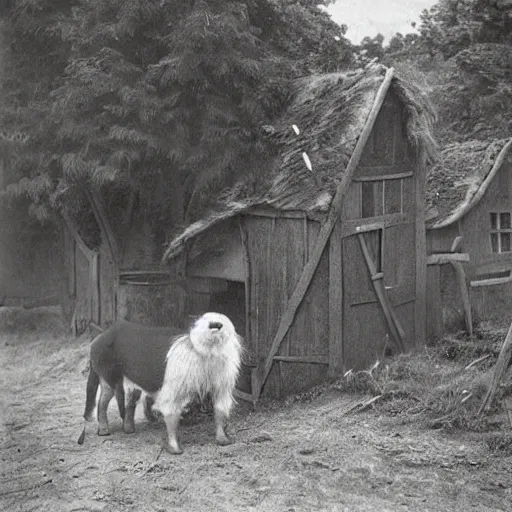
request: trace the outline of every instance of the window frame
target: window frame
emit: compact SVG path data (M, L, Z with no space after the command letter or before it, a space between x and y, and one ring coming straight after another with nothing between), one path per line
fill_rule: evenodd
M490 218L489 240L491 252L493 254L512 254L512 213L509 211L498 211L496 212L489 212ZM502 250L502 235L508 234L509 240L509 250ZM508 215L509 217L508 223L509 227L504 229L502 226L502 215ZM493 241L493 235L495 235L497 241L496 250L494 250ZM495 222L493 222L493 216L495 216ZM493 228L493 224L495 224L496 228Z
M400 214L404 214L404 181L407 177L399 177L387 178L380 176L376 176L375 179L367 179L360 181L359 193L360 197L360 204L359 215L361 219L367 219L377 217ZM386 201L386 182L390 182L392 181L399 181L399 191L400 189L399 200L400 206L399 211L390 212L386 212L386 207L388 203ZM373 215L364 215L364 205L368 203L365 199L364 188L371 186L372 194L371 203L373 203ZM380 211L376 211L378 206Z

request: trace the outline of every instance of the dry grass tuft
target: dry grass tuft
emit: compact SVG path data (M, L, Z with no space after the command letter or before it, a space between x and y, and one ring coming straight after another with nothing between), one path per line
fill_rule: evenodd
M87 351L91 336L85 335L77 339L73 338L67 331L63 322L58 308L37 308L30 310L25 310L18 308L0 308L0 343L2 347L2 366L3 370L0 375L0 387L7 388L22 389L42 380L47 379L58 381L71 372L75 372L78 367L82 372L85 368L87 359Z
M463 429L474 431L483 431L491 426L490 416L477 417L477 411L485 395L500 348L506 332L483 324L471 338L461 334L457 336L448 336L433 347L427 347L420 353L402 354L382 362L377 362L369 369L358 371L349 370L343 378L329 384L324 384L308 392L296 396L288 401L306 401L332 389L344 392L376 396L381 394L382 398L372 406L379 412L387 415L400 416L403 420L417 422L428 428L441 428L445 430ZM498 405L502 396L512 390L512 375L509 376L496 399Z
M493 453L497 455L504 456L512 456L512 432L503 432L501 433L494 434L487 438L487 446L489 450Z

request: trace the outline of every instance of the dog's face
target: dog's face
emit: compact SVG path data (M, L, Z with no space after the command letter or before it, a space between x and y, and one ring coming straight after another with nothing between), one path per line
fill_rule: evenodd
M229 318L221 314L212 312L208 312L197 319L194 323L190 331L190 337L193 344L198 348L202 349L201 352L223 347L227 343L232 342L237 336L235 329Z

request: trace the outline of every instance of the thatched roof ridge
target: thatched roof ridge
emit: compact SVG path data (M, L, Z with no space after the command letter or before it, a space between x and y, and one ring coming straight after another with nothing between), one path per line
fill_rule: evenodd
M428 172L426 201L427 213L427 226L432 229L442 228L449 225L463 217L480 199L512 148L512 138L487 141L471 140L466 142L449 144L442 149L436 165L432 166Z
M218 196L224 198L213 211L188 227L170 243L164 254L164 261L174 257L182 250L187 242L218 222L234 216L254 206L266 206L281 210L297 210L307 212L326 212L330 204L373 106L377 93L384 80L387 68L379 64L374 64L362 69L350 72L315 75L297 80L293 99L285 114L271 125L263 128L278 148L278 156L270 161L263 180L248 198L243 175L238 185ZM425 151L431 159L435 153L435 144L431 134L434 115L425 94L399 77L393 76L390 87L404 104L406 109L406 127L409 140L412 145ZM304 151L312 163L312 172L308 169L303 158ZM300 133L296 134L292 126L297 125ZM238 192L243 191L243 198Z

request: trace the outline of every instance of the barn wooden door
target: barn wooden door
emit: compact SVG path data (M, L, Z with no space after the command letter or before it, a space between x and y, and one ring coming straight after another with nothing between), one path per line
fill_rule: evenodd
M388 288L385 284L387 267L391 268L393 262L386 266L386 246L385 242L386 230L384 226L376 225L360 226L357 233L344 239L343 244L344 288L344 356L346 368L369 366L382 357L384 346L393 344L398 351L404 351L406 336L391 301Z

